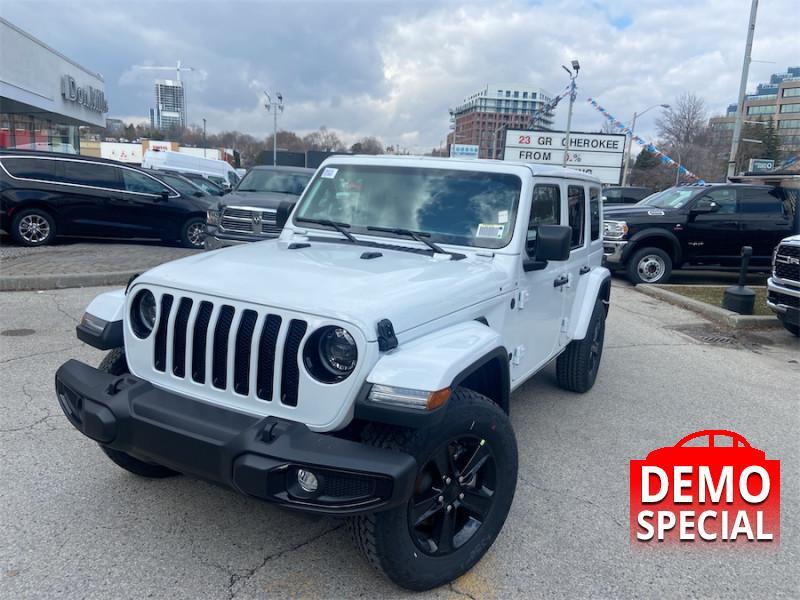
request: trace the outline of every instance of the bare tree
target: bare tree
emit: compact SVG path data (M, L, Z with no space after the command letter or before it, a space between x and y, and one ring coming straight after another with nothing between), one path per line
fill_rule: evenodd
M612 125L611 120L605 119L598 133L605 134L610 134L619 133L618 129Z
M704 100L692 93L687 92L681 95L672 103L671 108L663 111L662 116L656 120L659 136L671 144L675 144L683 148L687 148L695 143L704 135L707 125L707 113Z
M292 152L302 152L306 150L306 145L303 140L294 132L283 130L279 130L277 133L277 149ZM269 135L265 141L265 148L272 148L273 144L273 135Z
M329 152L336 151L342 151L346 148L343 143L336 133L328 130L324 125L319 130L306 135L302 138L307 150L316 150Z
M351 146L350 151L355 154L364 154L375 155L384 153L384 147L381 141L377 138L373 136L367 136L362 138Z

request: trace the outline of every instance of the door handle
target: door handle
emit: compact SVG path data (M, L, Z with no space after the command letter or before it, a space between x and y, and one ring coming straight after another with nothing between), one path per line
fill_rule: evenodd
M569 278L567 275L563 275L555 279L553 284L555 288L568 284L569 280Z
M591 269L588 265L581 267L579 273L581 276L586 274L590 272L592 270Z

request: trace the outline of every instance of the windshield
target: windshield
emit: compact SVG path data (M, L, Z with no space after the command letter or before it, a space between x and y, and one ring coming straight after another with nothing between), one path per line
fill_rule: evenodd
M237 191L254 192L266 192L290 194L298 196L301 195L311 176L306 174L266 170L255 169L248 172L237 187Z
M171 175L161 175L162 179L169 185L185 196L196 196L204 193L201 189L185 179Z
M220 195L224 189L209 180L206 179L201 176L186 176L192 183L204 191L210 194Z
M295 218L330 220L351 225L349 232L376 235L367 228L374 227L405 229L430 234L429 241L485 248L501 248L509 243L512 233L522 182L516 175L443 169L353 165L332 165L323 169L315 179L295 212Z
M661 192L649 196L638 204L660 208L678 209L684 207L688 202L699 194L705 191L705 188L669 188Z

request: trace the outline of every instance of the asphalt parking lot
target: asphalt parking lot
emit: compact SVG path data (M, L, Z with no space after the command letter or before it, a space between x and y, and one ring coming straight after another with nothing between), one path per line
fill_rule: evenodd
M800 346L782 328L731 339L695 315L641 294L616 281L601 372L593 391L582 396L561 392L555 385L553 368L547 369L514 393L512 416L520 447L520 475L512 512L496 544L472 571L450 585L415 598L800 597L800 485L796 476L800 462ZM0 293L0 362L3 371L0 386L0 598L275 598L411 597L378 576L359 558L340 521L293 514L185 476L162 480L141 480L117 468L87 439L74 431L60 412L53 394L53 372L69 357L97 364L104 354L79 343L73 329L85 306L102 288ZM734 548L682 549L631 548L628 536L628 461L701 428L729 428L742 433L756 447L782 462L782 537L779 549Z

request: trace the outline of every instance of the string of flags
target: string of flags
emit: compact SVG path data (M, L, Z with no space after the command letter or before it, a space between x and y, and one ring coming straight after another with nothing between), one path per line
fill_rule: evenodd
M687 177L700 184L705 184L704 180L690 171L654 146L653 144L634 134L631 129L612 115L593 98L587 98L588 102L597 110L617 129L626 135L630 135L631 139L643 147L652 154L661 159L662 163L672 168L678 169L679 173Z
M572 88L572 84L568 84L561 92L552 98L539 109L535 111L531 114L531 123L553 111L561 100L568 96Z

